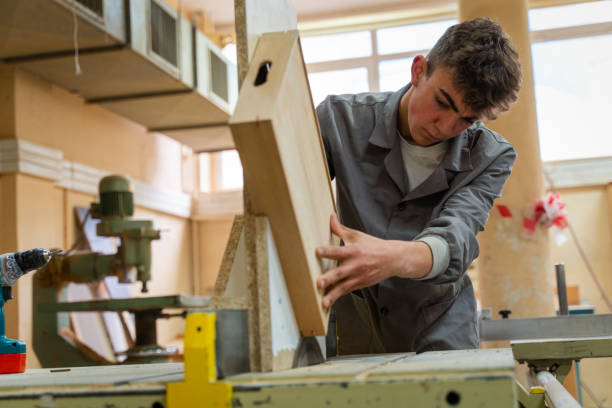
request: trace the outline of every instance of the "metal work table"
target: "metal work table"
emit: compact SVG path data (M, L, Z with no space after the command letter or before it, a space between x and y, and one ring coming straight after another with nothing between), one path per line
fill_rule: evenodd
M514 361L511 349L485 349L460 351L430 352L417 355L412 353L369 356L355 356L336 358L319 365L269 373L250 373L229 377L224 380L232 385L233 391L232 403L234 407L340 406L363 407L390 407L409 402L410 406L429 407L465 407L482 406L515 407ZM163 364L129 365L29 370L21 374L4 375L0 377L0 406L14 408L41 407L136 407L165 408L166 384L183 380L183 363L167 363Z

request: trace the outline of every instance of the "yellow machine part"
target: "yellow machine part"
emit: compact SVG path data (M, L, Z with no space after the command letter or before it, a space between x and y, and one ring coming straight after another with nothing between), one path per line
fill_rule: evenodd
M182 408L196 406L206 408L231 407L232 389L231 384L217 381L215 349L215 323L216 317L215 313L192 313L187 316L184 345L184 382L176 383L168 383L167 388L167 408Z

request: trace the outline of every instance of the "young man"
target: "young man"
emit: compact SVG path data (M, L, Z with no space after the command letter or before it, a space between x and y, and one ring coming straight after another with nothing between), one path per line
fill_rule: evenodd
M342 224L332 215L331 231L341 238L344 245L317 248L317 257L337 260L339 265L319 277L317 284L325 293L322 305L334 308L337 322L339 354L396 352L475 348L479 346L475 297L470 279L465 272L479 252L476 234L483 229L495 198L499 196L516 157L515 151L507 141L483 125L480 119L492 119L515 101L520 87L521 71L517 52L499 25L486 18L469 21L450 27L426 57L416 56L412 63L410 84L396 92L330 96L318 106L317 110L331 176L336 179L338 209Z

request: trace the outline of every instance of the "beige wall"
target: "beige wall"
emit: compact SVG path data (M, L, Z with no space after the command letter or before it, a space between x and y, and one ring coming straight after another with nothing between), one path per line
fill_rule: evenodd
M608 296L612 298L612 274L610 270L612 263L612 237L610 213L612 207L606 186L589 187L565 189L559 190L562 200L566 202L570 221L576 233L577 238ZM610 309L605 304L578 251L575 243L568 233L568 241L559 247L551 237L550 247L552 263L565 263L567 285L578 285L583 302L593 305L597 314L612 313ZM586 359L581 362L581 378L600 401L606 399L604 405L608 405L612 398L610 366L612 362L612 357L603 359ZM588 393L583 392L584 407L596 407L595 403L589 398Z
M212 295L215 282L221 263L227 240L231 230L233 218L224 218L217 220L208 220L199 222L199 235L200 271L201 271L199 284L200 290L200 294L207 296Z
M87 105L80 97L22 70L16 70L14 76L15 90L14 94L15 128L14 134L0 133L0 137L9 138L15 137L63 151L65 160L73 161L96 168L128 175L140 181L173 191L182 191L182 164L181 145L169 137L156 133L150 133L142 126L95 105Z

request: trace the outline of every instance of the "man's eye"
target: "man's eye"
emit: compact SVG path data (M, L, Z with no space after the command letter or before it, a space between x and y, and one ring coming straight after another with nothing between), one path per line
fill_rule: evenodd
M442 101L438 98L436 97L435 99L436 101L439 106L444 108L448 108L448 105Z

